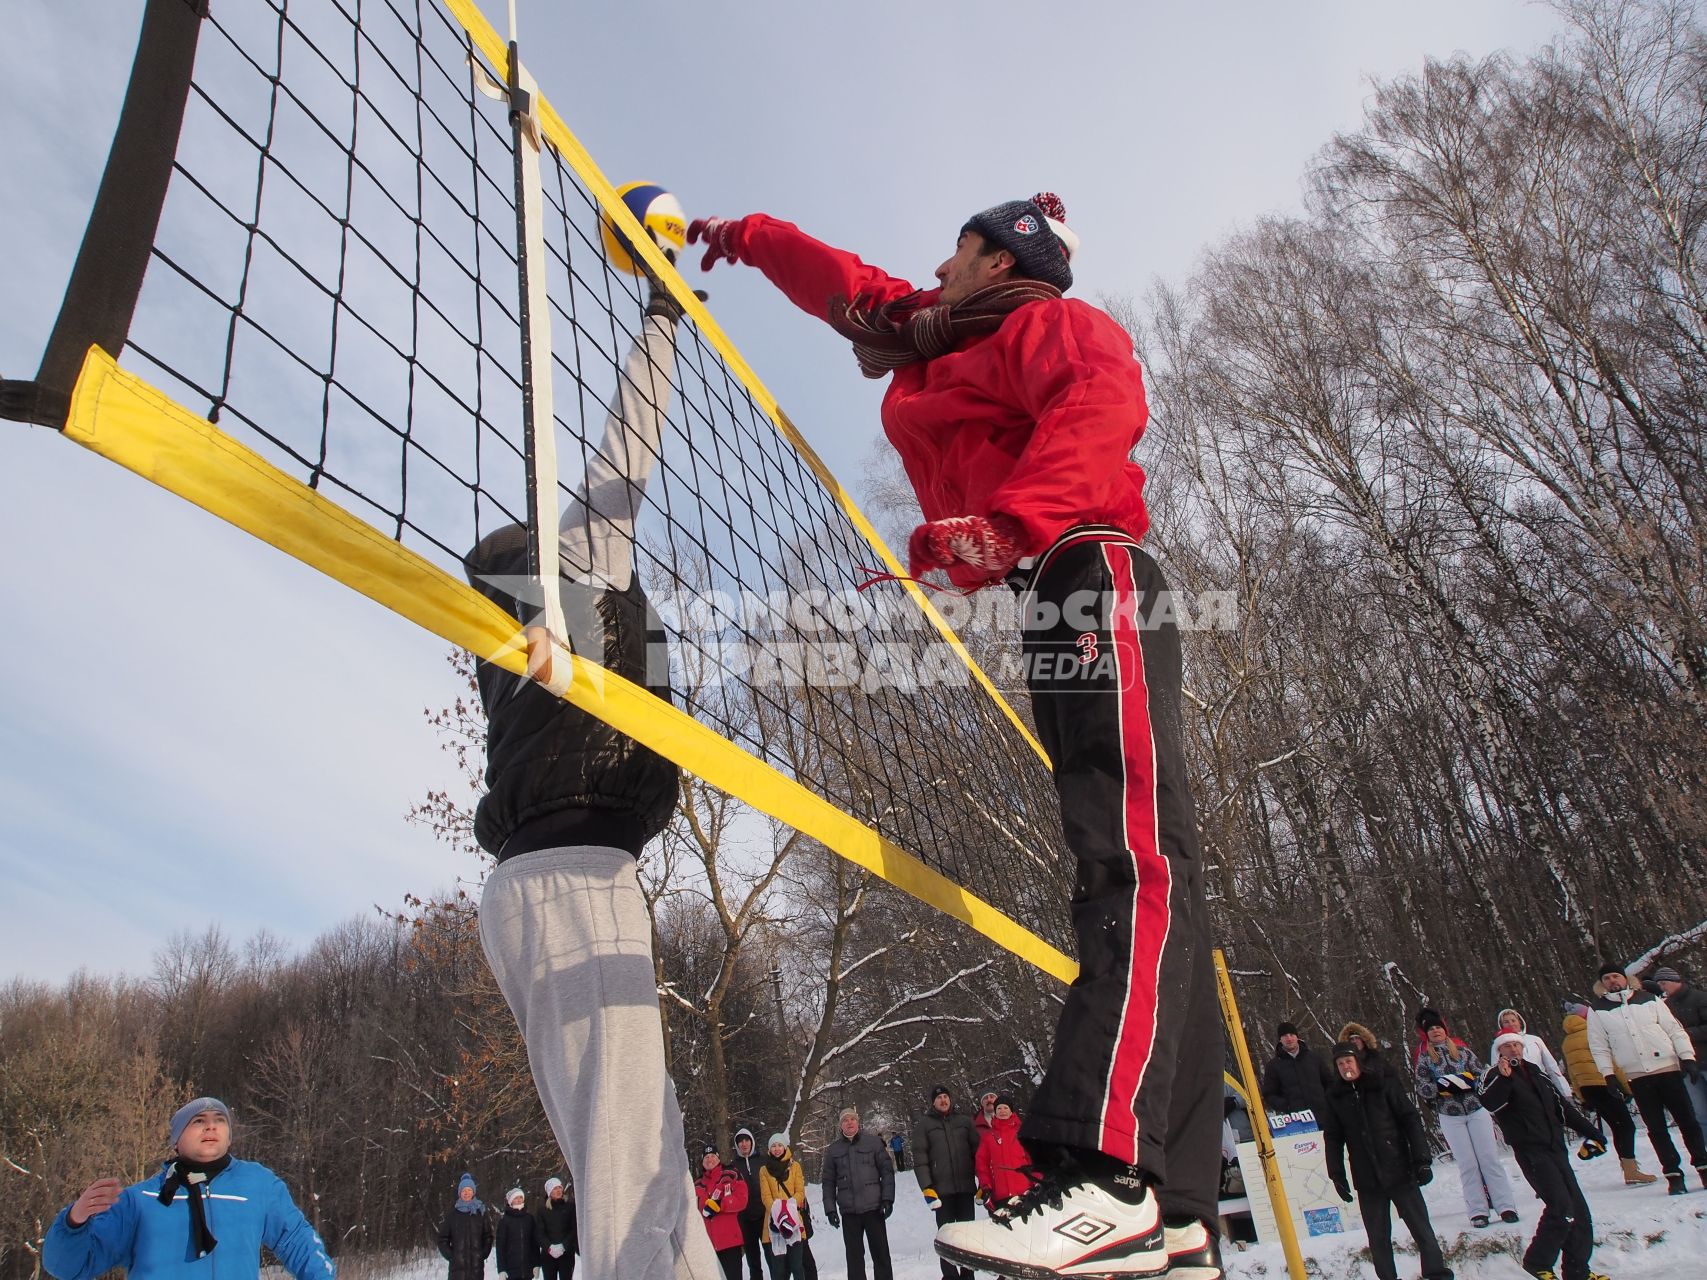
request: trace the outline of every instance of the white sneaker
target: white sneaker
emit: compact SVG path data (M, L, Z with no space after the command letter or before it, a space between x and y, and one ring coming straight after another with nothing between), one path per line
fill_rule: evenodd
M1211 1233L1202 1221L1196 1220L1182 1227L1164 1226L1165 1245L1169 1261L1168 1280L1223 1280L1218 1236Z
M1168 1271L1169 1259L1158 1204L1148 1187L1134 1204L1106 1189L1113 1179L1091 1178L1077 1171L1064 1177L1046 1176L1027 1192L1004 1203L987 1221L948 1223L936 1233L936 1252L950 1264L1017 1280L1126 1280L1130 1277L1157 1276Z

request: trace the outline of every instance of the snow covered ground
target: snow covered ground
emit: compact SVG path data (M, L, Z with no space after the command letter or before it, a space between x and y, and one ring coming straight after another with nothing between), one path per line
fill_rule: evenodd
M1703 1280L1707 1275L1707 1194L1691 1174L1691 1194L1680 1198L1667 1197L1662 1184L1626 1188L1614 1154L1589 1162L1572 1162L1594 1211L1596 1248L1591 1267L1615 1280ZM1518 1260L1532 1232L1540 1209L1512 1160L1507 1162L1523 1222L1477 1230L1469 1224L1453 1165L1443 1160L1425 1193L1434 1225L1459 1280L1517 1280L1524 1275ZM940 1273L931 1244L935 1226L910 1173L897 1177L897 1205L888 1225L896 1280L936 1280ZM1312 1280L1358 1280L1371 1275L1361 1227L1346 1234L1301 1240ZM443 1280L444 1264L434 1252L423 1253L378 1267L345 1266L345 1280ZM1286 1280L1285 1260L1277 1243L1226 1253L1227 1275L1240 1280ZM845 1280L846 1272L840 1233L825 1229L816 1189L812 1188L813 1218L819 1225L813 1248L822 1280ZM1394 1223L1401 1277L1416 1276L1415 1254L1402 1223ZM1637 1149L1644 1168L1654 1171L1652 1154L1641 1141Z

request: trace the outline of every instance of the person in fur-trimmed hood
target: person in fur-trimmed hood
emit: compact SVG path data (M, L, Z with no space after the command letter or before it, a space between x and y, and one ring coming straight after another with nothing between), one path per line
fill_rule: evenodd
M1366 1026L1354 1021L1347 1021L1340 1030L1338 1040L1340 1044L1348 1045L1358 1054L1360 1061L1367 1061L1372 1058L1384 1067L1391 1068L1392 1064L1386 1061L1383 1044L1378 1036Z

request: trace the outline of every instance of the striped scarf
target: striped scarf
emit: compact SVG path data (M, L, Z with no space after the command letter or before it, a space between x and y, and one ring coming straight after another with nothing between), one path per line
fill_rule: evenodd
M866 294L851 300L839 295L831 299L827 319L833 328L851 341L861 370L867 378L880 378L908 364L949 353L969 337L995 332L1011 312L1032 301L1061 298L1063 292L1054 286L1031 278L1015 278L986 287L956 304L918 305L921 293L917 291L887 303L873 303Z

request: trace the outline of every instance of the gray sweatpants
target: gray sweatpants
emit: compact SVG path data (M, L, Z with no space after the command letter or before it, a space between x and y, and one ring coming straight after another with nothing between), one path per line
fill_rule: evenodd
M479 914L483 950L526 1041L531 1071L551 1126L573 1174L580 1226L580 1277L589 1280L723 1280L693 1195L676 1092L665 1065L649 920L631 855L613 848L581 846L535 851L502 862L485 883Z

